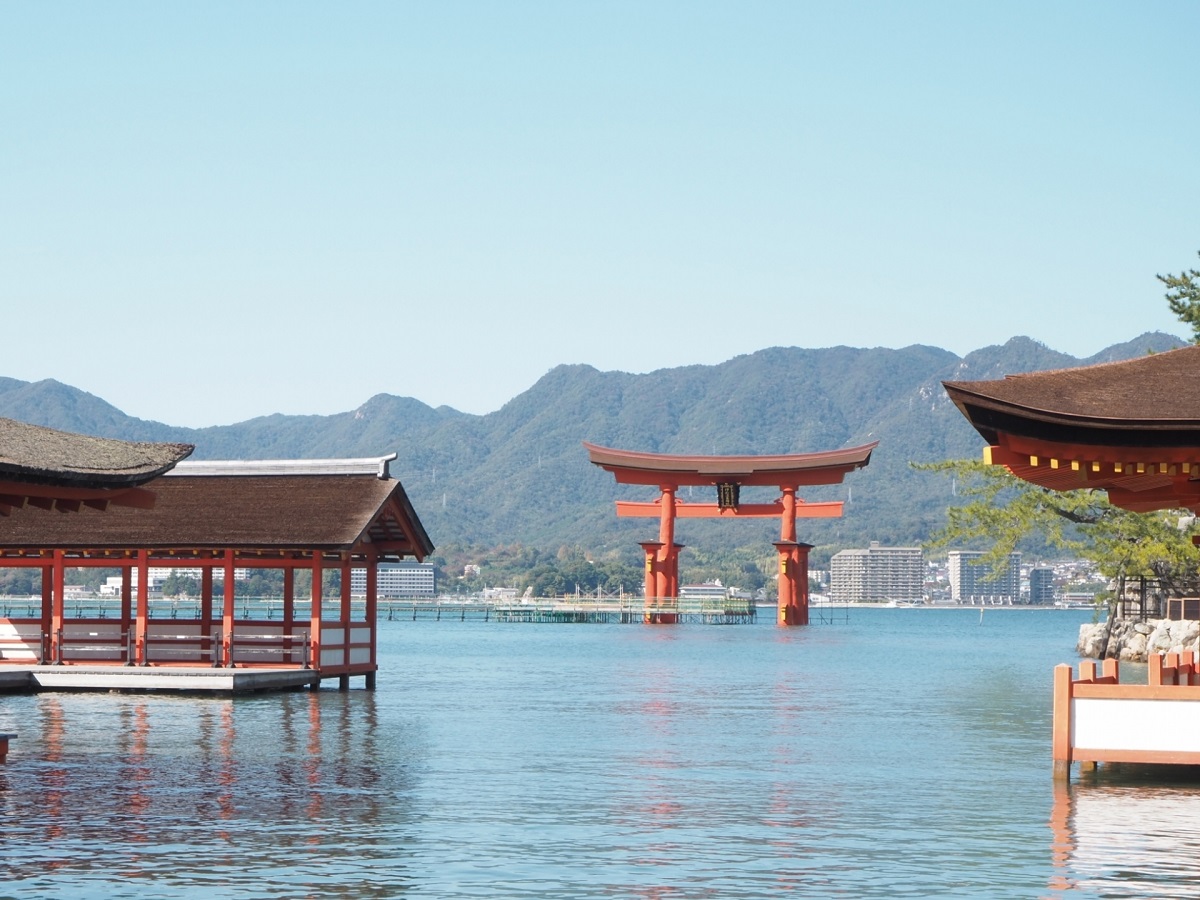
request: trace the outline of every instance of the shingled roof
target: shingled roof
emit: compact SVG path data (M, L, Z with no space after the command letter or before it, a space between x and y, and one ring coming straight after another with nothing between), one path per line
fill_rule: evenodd
M942 382L950 398L989 443L995 444L999 432L1071 443L1086 443L1113 446L1200 446L1200 346L1193 346L1119 362L1007 376L1000 380L957 382Z
M1004 466L1017 477L1052 490L1105 489L1112 504L1137 511L1184 507L1200 511L1200 345L1126 361L1009 376L1001 380L944 383L948 395L986 441L985 460Z
M0 417L0 480L47 485L69 486L93 489L139 486L161 475L193 452L193 444L132 442L75 434Z
M0 530L0 549L32 548L106 551L144 548L164 552L225 548L273 553L316 550L359 554L372 544L382 558L412 556L422 559L434 549L400 482L389 475L387 463L392 457L351 460L219 462L184 463L146 486L156 497L152 508L137 509L113 506L104 513L84 508L75 516L49 516L37 510L13 509Z

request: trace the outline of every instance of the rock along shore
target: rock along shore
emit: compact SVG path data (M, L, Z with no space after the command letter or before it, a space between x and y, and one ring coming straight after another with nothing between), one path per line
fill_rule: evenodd
M1200 650L1200 621L1154 619L1141 622L1123 619L1114 621L1106 649L1104 643L1109 624L1107 620L1096 623L1085 623L1080 626L1077 650L1081 657L1097 659L1104 657L1134 662L1146 662L1149 653Z

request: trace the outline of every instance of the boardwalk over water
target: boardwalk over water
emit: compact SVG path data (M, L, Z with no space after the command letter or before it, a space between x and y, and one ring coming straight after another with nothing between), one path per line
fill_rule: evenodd
M641 624L645 619L646 603L640 595L617 598L527 598L519 600L398 599L382 597L378 602L378 619L390 621L488 621L514 623L598 623ZM758 606L744 599L682 598L658 600L653 611L675 615L679 624L754 624L761 614L773 618L775 605ZM120 620L121 608L119 598L88 597L69 599L64 606L67 618ZM234 608L235 620L283 620L283 600L277 597L238 597ZM200 616L199 600L192 598L153 598L148 601L151 620L196 619ZM40 598L0 596L0 617L37 617L41 608ZM810 622L817 625L847 621L848 607L817 604L810 606ZM308 598L296 598L295 617L299 621L311 616ZM326 618L337 618L341 602L335 598L322 604ZM365 604L360 598L352 601L352 614L357 618L365 617Z
M645 600L638 595L619 598L526 598L519 600L394 599L382 598L377 603L378 619L391 621L418 620L479 621L543 623L642 623L646 610ZM683 598L656 600L653 610L657 613L674 615L679 623L720 624L753 624L759 616L755 603L743 599ZM121 607L119 598L87 597L69 599L64 606L68 618L120 619ZM247 597L236 599L234 611L237 620L283 620L283 602L281 598ZM153 598L148 601L150 619L197 619L200 615L199 600L190 598ZM34 617L40 614L41 598L0 597L0 617ZM297 597L294 616L300 620L311 615L309 601ZM322 604L327 617L336 618L341 601L334 599ZM351 610L356 618L364 615L364 601L354 599Z

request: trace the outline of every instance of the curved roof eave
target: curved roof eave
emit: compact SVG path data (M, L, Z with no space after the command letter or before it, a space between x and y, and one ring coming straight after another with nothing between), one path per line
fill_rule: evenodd
M613 472L620 471L680 477L704 477L706 481L716 477L786 476L790 473L804 473L809 476L822 470L839 475L849 470L863 467L869 463L872 451L878 446L878 441L851 448L800 454L752 456L707 456L664 454L623 450L596 445L585 441L583 445L588 450L590 462Z
M193 452L193 444L134 442L75 434L0 417L0 478L7 481L84 488L137 487L167 472Z

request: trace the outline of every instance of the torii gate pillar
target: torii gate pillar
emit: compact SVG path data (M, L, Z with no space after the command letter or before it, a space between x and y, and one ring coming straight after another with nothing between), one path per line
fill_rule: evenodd
M777 624L784 626L807 625L809 621L808 555L813 545L797 542L796 526L797 502L795 485L782 485L781 490L781 540L774 544L779 554Z
M779 554L778 597L778 624L784 626L807 625L809 621L808 557L813 545L792 541L781 541L774 544Z
M645 554L644 622L651 624L674 624L679 619L673 605L668 611L663 609L664 601L673 600L678 596L678 562L679 552L685 546L675 543L667 544L661 541L640 542Z

